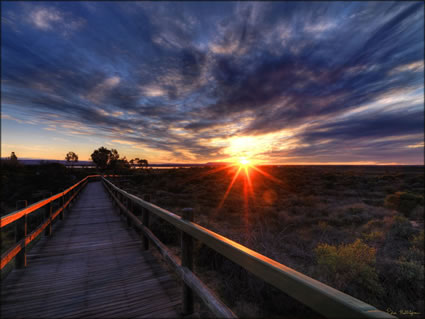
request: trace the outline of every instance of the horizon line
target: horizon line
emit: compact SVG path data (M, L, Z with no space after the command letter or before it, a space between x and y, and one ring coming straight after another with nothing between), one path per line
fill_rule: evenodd
M351 162L325 163L307 163L304 162L300 163L264 163L253 165L256 166L425 166L425 163L412 164L392 163L355 163ZM215 162L182 163L177 162L155 163L149 163L148 166L155 165L171 165L169 166L178 165L211 165L211 166L219 164L223 165L232 163L233 162L225 161L222 162L219 161ZM54 159L32 158L22 157L17 159L18 161L23 160L44 161L65 162L67 161L64 159ZM94 163L90 160L80 160L77 162L87 162ZM8 157L0 157L0 160L4 160L8 159Z

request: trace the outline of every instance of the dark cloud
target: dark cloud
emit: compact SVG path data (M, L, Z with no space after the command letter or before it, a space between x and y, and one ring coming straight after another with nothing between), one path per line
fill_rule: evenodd
M314 157L323 154L349 140L362 145L337 155L344 159L351 154L379 159L390 150L402 160L406 147L395 139L378 142L385 137L404 136L423 133L423 109L409 95L423 96L424 19L422 2L308 3L297 2L255 3L161 3L154 6L149 3L7 3L2 4L2 95L4 112L20 111L21 117L41 116L47 112L80 122L113 138L111 127L124 132L120 139L144 143L153 148L180 155L189 153L200 159L216 156L225 156L223 148L210 145L207 139L228 137L234 135L259 135L278 132L285 129L295 130L298 141L311 146L269 153L270 158L291 154ZM406 96L406 102L400 101L387 109L373 110L380 99L393 97L398 95ZM342 120L338 120L342 115L369 104L371 109L367 115L348 115ZM408 152L419 155L418 149L408 148Z
M379 137L394 136L414 134L421 134L424 130L424 113L421 109L409 112L389 112L382 114L369 114L365 116L357 117L318 126L311 130L303 134L303 140L310 142L325 139L339 139L347 141L367 138L372 139Z

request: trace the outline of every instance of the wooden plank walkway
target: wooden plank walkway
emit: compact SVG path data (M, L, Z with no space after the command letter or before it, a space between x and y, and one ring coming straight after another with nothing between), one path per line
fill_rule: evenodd
M1 284L1 318L80 318L84 317L101 318L120 318L147 317L152 318L179 317L176 307L180 307L181 288L169 273L156 260L149 251L142 251L140 239L134 231L126 229L126 224L120 219L100 181L87 184L80 197L62 221L57 221L51 238L42 238L28 254L28 268L21 270L13 270Z

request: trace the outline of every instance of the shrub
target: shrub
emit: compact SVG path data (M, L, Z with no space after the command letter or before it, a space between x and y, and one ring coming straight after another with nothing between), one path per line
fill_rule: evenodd
M376 218L374 218L367 222L367 224L365 226L366 229L371 229L379 227L381 227L383 223L382 221Z
M424 206L424 197L421 195L417 195L412 193L406 192L397 192L387 196L385 200L385 205L387 208L394 209L402 213L407 216L409 216L413 209L417 206Z
M393 222L389 232L387 236L393 237L397 239L403 239L408 240L412 235L414 231L414 230L407 218L402 215L398 215L393 218Z
M422 250L415 247L412 247L408 249L408 251L404 253L404 255L406 258L408 260L412 262L416 262L417 264L422 265L424 264L424 252L423 248Z
M410 246L409 250L405 253L406 258L410 261L412 261L422 265L424 264L424 232L423 230L417 235L412 237L410 241L411 246Z
M365 288L375 295L380 295L383 291L378 281L378 277L375 268L375 259L376 249L370 247L358 239L351 244L335 246L326 244L319 244L315 250L319 271L323 275L338 289L347 291L355 289L354 286Z
M382 241L385 237L385 236L384 232L380 231L373 231L369 233L363 233L363 238L368 242L375 242Z
M385 286L388 297L394 303L394 307L398 307L401 309L415 309L417 301L422 299L424 291L424 266L413 261L408 261L405 257L401 257L396 260L385 260L379 264L379 276L383 285Z
M417 248L423 250L424 250L424 230L422 230L418 235L414 236L413 237L410 242L411 242L412 247Z

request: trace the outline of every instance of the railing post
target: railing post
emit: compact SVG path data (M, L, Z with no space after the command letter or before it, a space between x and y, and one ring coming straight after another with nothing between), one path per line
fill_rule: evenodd
M45 230L45 236L51 236L52 232L52 219L51 221L52 213L52 206L53 202L51 202L46 205L45 220L49 219L49 223ZM52 195L52 193L50 193L49 197L53 196Z
M143 208L143 211L142 222L145 227L149 228L149 211L145 208ZM143 250L148 250L149 248L149 241L148 237L144 234L143 235ZM145 194L143 197L144 202L145 201L150 202L150 196L149 194Z
M139 205L133 202L132 204L133 214L140 220L142 218L142 214L143 208ZM140 233L140 229L135 226L137 225L133 224L135 230L139 235Z
M181 232L181 252L182 256L181 263L182 261L182 266L187 268L192 271L193 269L193 241L192 237L184 232ZM183 294L182 309L183 315L188 315L193 313L193 291L183 282ZM193 208L184 208L182 211L182 219L193 222Z
M133 201L127 198L126 201L127 205L126 206L129 211L134 214L133 210L134 204L133 206ZM128 215L127 218L127 223L128 227L131 227L132 223L131 219Z
M62 193L61 201L62 210L59 217L61 221L62 220L64 219L65 203L65 194L63 194L64 193L64 189L62 189Z
M121 193L117 192L119 202L122 204L124 204L123 201L123 197ZM119 215L121 216L123 214L121 206L119 204Z
M72 197L74 193L74 189L72 189L68 194L70 202L69 203L68 207L71 208L72 206Z
M16 221L15 228L15 242L19 242L21 240L26 238L27 234L27 226L28 228L27 222L28 218L26 214L18 220ZM27 266L26 255L26 245L24 242L24 247L22 247L20 252L16 255L15 264L16 268L21 269L19 268L23 268ZM18 200L16 203L16 209L19 209L24 208L28 206L28 204L26 200Z

